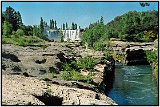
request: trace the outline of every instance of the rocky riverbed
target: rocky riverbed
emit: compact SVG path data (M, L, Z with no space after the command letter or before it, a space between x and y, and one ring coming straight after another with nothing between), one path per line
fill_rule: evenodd
M2 44L2 103L5 105L115 105L116 103L109 98L104 95L97 92L96 89L103 84L107 85L106 76L106 71L112 72L114 63L109 62L109 61L105 64L100 63L104 56L104 53L99 51L94 51L89 49L85 49L85 48L79 45L79 43L65 43L49 42L51 43L46 43L47 47L36 47L30 46L24 47L6 44ZM96 84L89 84L87 85L81 82L73 81L63 81L58 78L62 71L60 69L61 65L66 62L73 60L79 60L77 59L87 56L91 56L97 59L96 64L93 70L93 82ZM86 76L87 72L83 71L82 70L81 74ZM42 81L47 78L51 82ZM53 78L52 74L54 71L55 77ZM59 104L55 104L56 101Z

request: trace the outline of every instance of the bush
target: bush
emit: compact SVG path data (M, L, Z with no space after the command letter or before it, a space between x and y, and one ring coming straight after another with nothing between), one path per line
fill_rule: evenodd
M83 69L92 69L96 63L94 58L90 57L86 57L79 59L77 62L77 64L78 68Z
M96 51L103 51L104 50L106 45L101 41L97 42L95 42L93 46Z
M61 75L61 78L68 81L71 80L75 81L79 81L83 82L88 83L88 84L92 82L92 79L91 74L90 74L86 76L81 75L80 73L72 69L73 70L68 71L64 71Z
M153 51L146 51L147 60L151 63L158 62L158 59L157 54L159 54Z
M16 32L16 36L19 37L23 36L24 35L24 31L22 29L18 29Z
M3 36L2 39L2 43L5 44L12 44L21 46L25 46L32 45L36 43L44 42L45 41L37 37L29 36L21 36L17 37L17 35L11 35L11 37L9 37Z
M80 69L92 69L95 64L95 62L93 58L89 57L84 57L86 58L81 58L81 59L77 61L73 61L69 63L65 63L62 67L63 72L64 71L61 75L61 78L65 80L69 80L80 81L87 83L91 83L92 81L92 77L91 72L86 76L84 76L79 73Z

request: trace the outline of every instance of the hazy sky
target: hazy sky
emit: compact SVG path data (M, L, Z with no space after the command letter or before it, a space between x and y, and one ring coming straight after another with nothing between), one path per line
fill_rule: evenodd
M129 11L134 11L134 10L138 11L157 10L158 10L158 2L151 2L149 7L141 7L139 3L140 2L2 2L2 11L5 11L7 6L10 6L21 13L23 22L26 25L38 25L40 22L40 17L44 17L43 18L49 25L49 20L52 19L56 20L57 22L58 27L60 27L62 23L66 23L67 22L70 26L72 22L74 22L81 26L81 28L85 28L86 27L91 23L95 22L100 19L101 16L105 17L104 18L104 22L106 23L112 20L117 16L121 15Z

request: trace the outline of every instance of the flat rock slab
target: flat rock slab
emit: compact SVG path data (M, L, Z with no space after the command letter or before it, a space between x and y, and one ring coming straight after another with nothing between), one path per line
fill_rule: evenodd
M32 77L26 77L19 75L2 75L2 105L117 105L113 100L103 94L97 93L93 91L84 89L72 88L64 86L62 86L54 84L47 84L45 81L37 79L38 78Z

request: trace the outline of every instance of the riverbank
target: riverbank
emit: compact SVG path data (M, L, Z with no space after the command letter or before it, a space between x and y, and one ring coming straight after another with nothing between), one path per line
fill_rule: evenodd
M2 91L4 96L7 96L5 93L9 93L7 89L5 89L10 87L10 91L17 94L13 95L14 99L9 102L7 101L10 101L9 97L11 93L7 95L9 96L7 97L3 97L2 101L4 105L14 104L21 105L31 105L29 104L34 105L42 105L46 104L42 101L41 100L42 103L37 102L37 99L32 101L27 99L24 99L24 104L21 99L19 102L16 100L21 98L21 95L18 95L18 88L14 88L10 82L15 80L16 84L20 84L22 85L16 87L20 87L20 90L25 90L29 87L31 88L31 89L30 92L24 93L26 95L31 97L29 98L35 99L35 96L33 96L35 87L33 88L27 85L25 85L30 83L28 79L32 79L31 80L35 78L43 82L44 83L50 85L57 85L56 87L61 87L61 86L65 87L69 90L73 90L71 89L74 88L78 90L86 90L86 92L91 91L96 94L98 95L101 88L106 89L105 84L109 81L105 81L106 72L112 72L113 68L111 67L115 64L109 61L103 62L104 60L104 56L103 52L91 50L92 49L86 49L81 46L77 43L65 43L51 42L45 45L48 47L42 48L43 47L30 46L24 47L15 45L3 44L2 47L2 75L3 79L2 84ZM75 61L74 63L80 59L90 57L88 56L95 58L95 64L92 69L89 67L91 71L92 75L90 76L91 78L91 82L89 79L90 84L86 83L88 80L86 81L85 78L79 78L81 77L85 77L89 75L90 75L90 71L88 69L84 70L80 70L80 72L71 72L75 74L73 74L71 79L73 79L72 82L68 82L64 80L62 80L62 76L65 71L63 71L63 65L67 64L70 66L71 62ZM102 98L95 96L91 96L94 98L89 100L85 103L81 100L78 104L72 97L69 103L62 103L62 105L108 105L117 104L115 103L109 103L107 102L108 100L107 96L103 95L106 99L104 97L104 101L101 102ZM37 94L38 98L43 98L47 97L42 95L49 89L53 93L59 93L59 89L57 88L58 90L53 90L48 88L44 90L46 91L41 92L41 96ZM8 85L4 84L4 81L8 81L6 82L11 84ZM22 84L21 81L26 81L26 84ZM19 82L18 78L22 79ZM70 99L70 97L69 97L64 99ZM65 70L69 69L65 68ZM32 93L31 95L28 93ZM36 87L37 88L39 89L39 87ZM33 89L33 93L32 92L32 89ZM66 100L63 101L66 102Z

